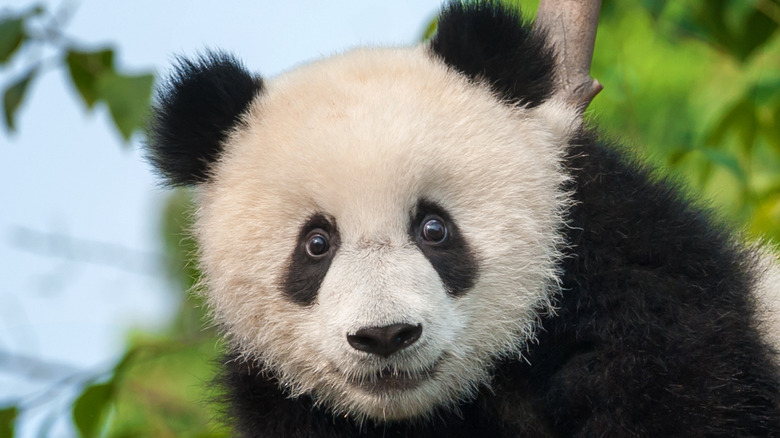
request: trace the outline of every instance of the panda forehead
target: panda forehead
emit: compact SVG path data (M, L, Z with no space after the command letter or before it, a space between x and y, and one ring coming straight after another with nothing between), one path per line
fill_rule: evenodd
M394 188L408 194L410 187L398 187L401 181L414 181L419 185L454 172L460 173L469 168L484 169L486 160L491 160L490 168L500 167L511 154L505 148L517 144L522 110L503 104L485 87L480 87L434 58L424 45L413 49L361 49L307 65L267 81L266 89L253 103L240 128L231 135L226 143L224 159L217 165L218 181L235 173L244 177L253 173L259 178L287 179L291 183L310 185L309 189L345 190L357 182L366 191L371 185Z
M333 58L317 61L267 81L265 91L256 99L247 117L250 134L254 144L263 144L263 153L272 154L275 147L291 153L324 154L341 163L351 163L347 156L355 156L365 163L378 159L387 159L421 150L421 146L447 148L455 146L470 134L468 130L492 121L493 129L503 121L513 125L517 119L517 109L503 104L485 87L480 87L432 56L425 45L411 49L359 49Z
M213 183L204 187L203 208L259 218L263 221L282 221L289 224L305 221L307 215L322 214L336 218L342 227L368 232L372 229L401 230L418 201L425 198L449 210L472 208L505 196L516 196L525 179L550 171L558 156L543 143L544 129L530 118L531 111L505 104L494 96L490 89L459 74L432 55L426 45L410 49L361 49L310 64L268 81L265 91L253 102L241 126L232 133L225 144L225 152L215 168Z

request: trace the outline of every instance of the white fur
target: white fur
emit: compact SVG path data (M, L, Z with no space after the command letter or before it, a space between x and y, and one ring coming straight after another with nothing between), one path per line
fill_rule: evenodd
M500 356L517 355L533 337L539 316L553 307L567 196L562 187L567 179L560 162L576 114L553 100L534 109L508 106L496 99L486 85L471 82L430 56L425 47L409 49L360 50L311 64L266 82L264 93L252 104L244 126L232 133L211 182L200 188L196 230L200 243L207 298L217 322L224 326L231 342L249 358L261 361L293 395L308 393L324 406L356 418L382 420L424 416L474 394L477 387L488 383L492 364ZM475 286L460 298L450 297L435 270L407 235L410 213L421 198L436 202L449 212L476 254L480 270ZM281 283L301 226L315 212L334 217L342 240L313 306L292 303L283 293ZM421 339L410 347L385 359L354 350L345 337L362 327L400 323L423 324ZM414 389L379 394L364 390L353 381L370 380L384 367L415 375L428 369L438 362L437 374Z

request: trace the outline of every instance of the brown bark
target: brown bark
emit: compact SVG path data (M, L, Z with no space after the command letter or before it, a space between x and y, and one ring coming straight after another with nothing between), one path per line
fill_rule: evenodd
M598 81L590 76L590 68L592 59L601 0L541 0L535 25L547 32L556 50L558 67L558 76L556 77L557 93L562 95L564 100L583 111L603 87Z

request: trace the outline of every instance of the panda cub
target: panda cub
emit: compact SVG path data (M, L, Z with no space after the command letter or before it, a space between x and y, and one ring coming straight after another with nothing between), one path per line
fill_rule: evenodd
M150 158L170 185L194 186L198 204L194 233L198 241L205 296L230 345L222 379L235 432L245 437L299 437L780 436L780 379L764 301L776 288L774 263L759 249L749 248L677 193L672 183L651 179L647 171L622 157L580 122L579 113L556 97L554 55L543 34L494 1L449 4L443 9L433 41L411 48L360 49L312 63L272 79L262 79L221 51L181 62L159 93L148 144Z

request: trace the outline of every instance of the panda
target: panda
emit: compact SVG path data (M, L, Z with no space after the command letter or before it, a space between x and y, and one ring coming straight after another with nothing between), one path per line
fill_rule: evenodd
M221 378L231 424L242 437L411 437L780 436L780 377L768 303L777 289L778 269L766 250L746 244L704 210L689 202L674 183L651 177L647 169L622 155L556 95L554 53L543 32L523 23L518 14L494 1L456 2L444 6L435 38L414 48L361 48L309 64L268 80L249 72L232 56L218 51L181 61L158 93L147 146L151 161L170 185L194 187L197 203L193 233L198 241L203 293L229 344Z

